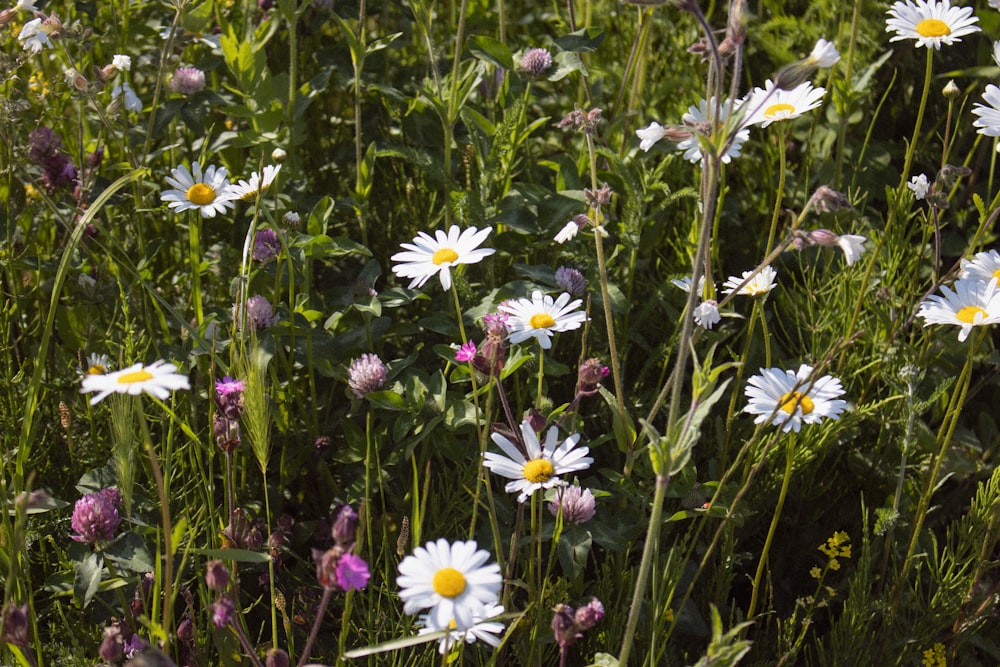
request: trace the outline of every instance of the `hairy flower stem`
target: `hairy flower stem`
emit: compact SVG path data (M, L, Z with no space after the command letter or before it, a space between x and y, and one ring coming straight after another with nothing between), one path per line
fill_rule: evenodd
M306 664L318 634L324 616L333 592L332 589L324 588L323 594L319 605L316 614L307 642L297 663L297 667L301 667Z
M890 600L889 610L886 616L890 623L895 623L896 611L904 589L932 496L936 486L940 469L966 399L971 377L971 373L976 351L988 332L984 329L974 333L974 338L969 344L968 355L949 402L945 417L939 429L935 444L936 448L912 523L913 527L905 558L895 584Z
M786 133L775 126L777 140L779 160L779 171L774 204L765 252L765 255L771 252L781 211L785 185L786 171L787 166L786 161Z
M761 582L782 510L786 499L793 467L794 457L794 438L786 443L786 464L778 499L772 518L754 577L750 604L746 613L747 619L753 619L757 606L761 586Z

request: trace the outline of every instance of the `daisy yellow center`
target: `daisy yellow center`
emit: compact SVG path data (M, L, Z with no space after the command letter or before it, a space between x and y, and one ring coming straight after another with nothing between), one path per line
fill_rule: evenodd
M1000 280L1000 269L997 269L991 274L993 278L997 278L999 282Z
M987 316L987 312L983 308L976 306L965 306L956 312L956 318L963 323L971 324L975 324L978 315Z
M87 373L90 375L101 375L105 374L106 370L103 365L95 364L88 368Z
M434 252L432 258L432 262L436 265L453 262L458 259L458 253L454 250L450 248L442 248Z
M536 459L526 463L523 468L523 473L526 480L532 483L543 483L547 482L554 476L555 472L554 468L551 462L545 459Z
M785 394L781 397L779 403L780 409L791 415L797 406L801 409L803 415L807 415L814 411L814 402L808 396L801 393L793 391Z
M771 118L787 114L789 115L795 112L795 108L793 105L785 103L777 103L767 107L764 112L765 117Z
M951 30L947 23L938 19L929 18L921 21L915 27L917 33L923 37L943 37L950 34Z
M150 380L154 377L151 373L144 369L124 374L117 378L117 382L120 384L129 384L138 383Z
M546 329L554 326L556 322L552 316L547 313L539 313L532 316L529 321L530 326L535 329Z
M466 589L466 580L463 574L455 568L447 567L438 570L434 575L432 582L434 591L443 597L450 598L454 598L460 595Z
M215 190L211 187L203 183L196 183L187 190L186 196L189 201L199 206L204 206L210 204L215 200L216 196Z

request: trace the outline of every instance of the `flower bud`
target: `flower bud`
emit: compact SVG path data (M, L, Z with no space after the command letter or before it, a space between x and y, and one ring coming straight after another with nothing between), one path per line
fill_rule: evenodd
M213 591L219 592L223 591L229 586L230 580L230 572L222 560L212 560L207 563L205 578L207 587Z

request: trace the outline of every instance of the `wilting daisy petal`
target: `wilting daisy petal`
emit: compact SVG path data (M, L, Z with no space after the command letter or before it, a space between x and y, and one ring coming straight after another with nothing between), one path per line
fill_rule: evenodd
M953 284L953 288L941 286L942 295L931 295L921 305L917 315L925 319L925 327L933 324L952 324L960 327L958 341L965 342L973 326L982 326L1000 322L1000 292L997 287L997 278L992 278L987 282L976 279L959 279Z
M498 635L504 631L504 623L486 620L502 615L504 610L503 606L498 604L486 605L482 613L473 615L473 625L464 631L454 630L455 624L449 624L448 628L439 628L433 625L433 620L430 614L422 615L419 622L424 626L419 630L418 634L427 634L448 629L452 630L447 637L442 637L439 643L439 653L444 654L449 648L462 641L471 644L478 640L483 642L495 648L501 644Z
M435 629L450 627L462 633L474 626L477 620L489 618L487 608L496 604L502 583L499 567L496 563L486 564L491 555L486 551L479 549L475 541L461 541L450 543L442 538L416 549L398 565L400 575L397 579L400 599L404 602L404 613L413 614L423 609L429 609L423 621Z
M544 444L540 443L530 423L524 420L520 428L527 455L520 451L517 445L501 434L493 433L491 437L506 455L490 452L484 453L484 465L497 475L513 480L505 485L505 491L509 493L519 493L518 502L523 503L537 490L567 485L559 476L587 469L594 461L588 456L589 448L585 447L575 448L580 438L579 434L570 435L562 444L558 444L558 428L554 426L549 429Z
M819 68L830 68L839 61L841 57L839 52L831 42L821 38L817 41L808 58L811 64Z
M580 299L572 300L570 293L562 293L555 301L550 295L544 295L539 291L534 291L531 299L525 298L506 302L497 309L512 316L508 323L510 342L516 344L534 337L543 349L550 349L553 332L561 332L578 328L587 320L586 313L575 310L583 304Z
M740 288L736 293L740 295L759 296L767 293L775 287L776 271L768 264L758 273L751 278L747 284ZM741 277L731 276L726 280L723 286L723 293L728 294L733 293L741 283L754 273L751 271L744 271Z
M188 377L177 372L177 367L172 363L160 360L148 365L138 363L119 371L102 374L94 373L86 375L82 381L81 393L98 392L89 402L93 406L112 393L136 395L146 393L162 400L167 399L172 391L180 389L191 389Z
M844 253L846 263L850 266L865 252L864 244L867 240L866 237L859 235L848 234L838 236L837 243Z
M715 115L716 98L712 97L710 101L700 100L697 106L689 106L688 112L683 115L682 119L685 125L692 127L706 127L710 116ZM681 141L677 145L678 150L683 150L685 158L690 161L699 163L703 161L703 155L697 134ZM721 158L724 163L730 163L732 158L741 156L742 145L749 137L749 130L744 127L736 132L726 151ZM722 127L732 112L740 107L740 100L735 103L728 99L718 107L717 127Z
M988 84L984 93L983 98L987 104L976 103L971 112L979 117L972 124L978 128L977 132L986 136L995 137L1000 136L1000 88L992 84ZM996 149L1000 152L1000 142Z
M814 88L810 82L803 82L790 91L775 87L774 81L767 80L764 89L756 88L749 96L748 101L744 103L748 114L744 121L744 126L757 125L766 127L773 122L793 119L819 106L826 91L822 86Z
M168 189L161 193L161 200L167 202L169 207L179 212L187 210L199 210L203 218L210 218L234 207L231 185L227 179L228 172L225 167L208 166L203 173L201 163L195 162L191 171L183 164L172 170L172 175L165 180L176 189Z
M917 46L939 49L942 43L949 45L961 41L960 37L980 31L979 27L975 25L978 21L971 7L952 7L949 0L916 0L915 4L907 0L905 2L897 1L889 8L886 31L897 33L890 38L891 42L907 39L917 40Z
M750 377L745 393L749 400L744 412L756 415L755 424L770 422L781 427L784 432L799 431L803 423L819 423L823 417L836 419L847 406L846 402L838 399L844 392L840 381L828 375L812 381L811 377L813 370L811 366L802 364L796 372L777 368L761 369L760 374Z
M481 230L472 227L462 230L454 224L447 232L437 230L434 237L420 231L412 243L402 243L404 251L395 254L390 258L397 263L391 270L398 276L412 279L408 288L418 288L423 286L429 278L437 274L440 279L443 289L448 290L451 286L450 267L462 264L474 264L494 253L494 249L486 248L478 249L492 230L488 227Z
M22 48L29 51L32 55L36 54L46 47L52 47L53 45L41 18L36 18L24 24L17 38L23 42Z

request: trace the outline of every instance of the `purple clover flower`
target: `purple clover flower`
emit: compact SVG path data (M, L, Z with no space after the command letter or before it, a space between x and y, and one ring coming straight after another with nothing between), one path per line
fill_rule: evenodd
M376 354L363 354L360 358L353 360L350 366L348 376L348 384L353 393L359 398L364 398L367 394L382 388L387 380L387 368Z
M71 536L72 540L90 544L112 542L121 520L112 495L105 492L110 490L103 490L93 493L87 494L76 502L71 520L71 525L76 534Z

